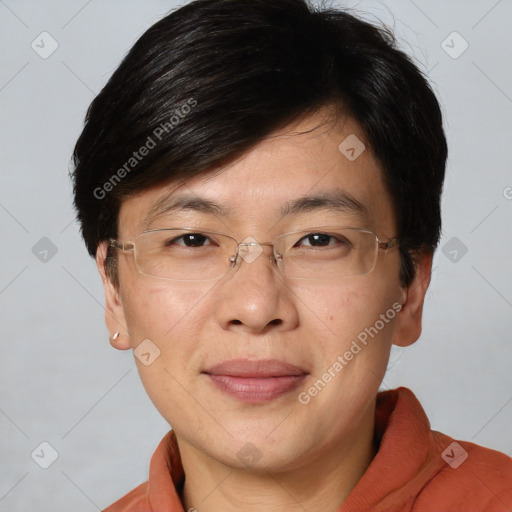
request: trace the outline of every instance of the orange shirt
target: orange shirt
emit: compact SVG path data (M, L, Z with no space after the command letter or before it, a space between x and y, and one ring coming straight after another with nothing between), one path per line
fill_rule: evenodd
M377 394L375 437L379 447L377 454L361 479L337 512L512 512L512 459L504 454L464 441L455 442L452 438L430 429L430 424L419 402L409 389L402 387ZM172 429L160 443L151 460L148 480L109 507L103 512L185 512L180 497L184 481L184 474L175 435Z

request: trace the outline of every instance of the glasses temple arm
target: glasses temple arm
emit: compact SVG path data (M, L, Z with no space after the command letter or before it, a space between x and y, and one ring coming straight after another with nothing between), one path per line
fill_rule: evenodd
M110 239L110 247L116 248L124 252L126 252L134 249L136 245L132 242L130 242L122 243L114 239Z
M386 242L379 242L378 246L379 248L380 249L387 250L398 245L399 241L400 240L396 237Z

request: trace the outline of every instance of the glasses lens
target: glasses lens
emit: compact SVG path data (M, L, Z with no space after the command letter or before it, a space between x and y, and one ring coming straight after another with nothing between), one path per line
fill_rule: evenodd
M229 236L207 231L187 229L181 229L166 229L143 232L137 237L135 245L135 262L140 272L150 276L177 281L204 280L221 277L230 269L230 257L236 253L237 242Z
M283 235L278 240L276 251L283 256L278 261L284 275L291 278L327 280L366 274L372 271L375 266L378 248L378 240L376 235L371 231L352 228L323 228L313 231L305 231Z
M372 231L355 228L324 227L282 235L276 239L275 248L279 268L284 276L295 279L330 280L366 274L374 270L378 252L378 238ZM154 277L176 281L200 281L222 277L232 266L231 257L237 254L237 241L232 237L215 232L189 228L172 228L146 231L140 234L135 240L135 263L141 273Z

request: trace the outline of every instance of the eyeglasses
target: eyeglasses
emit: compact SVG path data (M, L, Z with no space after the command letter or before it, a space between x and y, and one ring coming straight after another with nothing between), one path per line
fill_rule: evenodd
M272 264L276 265L283 276L293 279L329 281L347 277L368 274L375 268L379 250L388 250L398 244L398 237L382 242L372 230L348 227L334 227L324 226L284 234L277 237L274 242L258 242L250 236L241 242L226 234L194 228L176 228L147 230L137 235L133 241L123 243L110 238L110 247L116 248L124 252L133 252L136 266L140 273L157 278L174 281L200 281L221 278L243 259L247 263L251 263L259 257L264 250L264 246L271 246L274 250L269 258Z

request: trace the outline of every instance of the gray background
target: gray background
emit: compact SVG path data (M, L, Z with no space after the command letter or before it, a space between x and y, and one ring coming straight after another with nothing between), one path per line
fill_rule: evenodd
M103 293L95 266L85 250L74 219L68 165L74 142L79 134L86 109L137 37L178 3L168 1L0 0L0 70L1 150L0 227L2 235L0 293L2 352L0 359L0 511L93 511L103 508L146 479L150 456L168 427L144 393L130 352L117 352L110 347L103 317ZM512 454L512 343L512 151L511 0L449 1L342 2L371 19L375 16L394 27L402 46L431 78L445 113L450 155L443 202L444 232L427 298L422 338L411 348L394 350L383 389L404 385L413 389L425 408L435 430ZM46 440L59 455L48 469L42 469L30 456L36 449L39 464L51 463L51 449L38 446ZM51 39L39 35L46 30L58 44L57 50L45 60L30 45L39 44L39 52L51 50Z

